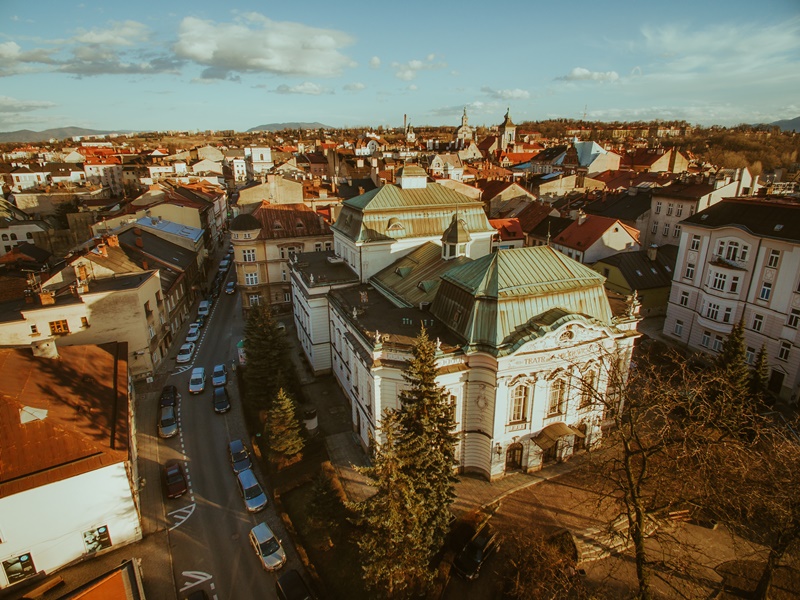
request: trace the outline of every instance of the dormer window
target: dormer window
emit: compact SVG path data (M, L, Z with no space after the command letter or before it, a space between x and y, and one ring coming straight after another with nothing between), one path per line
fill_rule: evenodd
M402 230L404 229L402 222L397 218L394 217L389 219L387 226L387 231L391 231Z
M304 228L304 224L302 222L298 221L296 224L296 229L302 229Z
M281 224L281 223L276 221L273 226L273 229L276 230L282 230L283 228Z

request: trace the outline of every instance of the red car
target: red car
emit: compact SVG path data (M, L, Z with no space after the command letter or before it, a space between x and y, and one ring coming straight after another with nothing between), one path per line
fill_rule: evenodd
M188 491L188 484L184 469L180 462L176 460L171 460L164 465L163 472L164 484L169 498L175 498L179 497Z

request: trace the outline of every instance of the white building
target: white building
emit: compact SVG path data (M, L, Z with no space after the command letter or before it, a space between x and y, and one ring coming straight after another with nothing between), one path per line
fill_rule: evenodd
M800 205L753 199L728 199L713 205L683 221L680 245L663 333L685 344L692 349L714 354L720 351L725 339L737 322L744 320L747 361L752 365L762 345L766 347L771 372L769 390L785 398L796 398L800 392L800 212Z
M603 287L604 277L548 247L491 251L492 229L478 203L425 181L416 167L406 167L400 175L400 186L386 186L344 202L342 213L333 227L335 253L303 253L291 264L295 324L305 353L315 372L332 371L351 404L353 429L366 448L371 434L380 440L380 420L383 409L398 407L398 394L406 384L402 376L414 338L423 324L438 345L439 382L456 402L459 470L494 479L513 471L537 469L547 462L564 459L599 440L604 413L580 387L584 381L604 395L608 386L607 374L616 364L628 365L636 333L634 309L620 319L613 316Z
M141 539L134 421L132 415L126 343L56 348L52 340L45 341L34 349L0 349L0 421L4 425L0 440L0 522L0 589L12 586L38 573L50 573L73 562Z

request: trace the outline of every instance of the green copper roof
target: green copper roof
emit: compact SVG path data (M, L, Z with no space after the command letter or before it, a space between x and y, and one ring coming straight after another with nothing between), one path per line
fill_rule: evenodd
M535 336L542 328L536 322L545 314L556 309L563 315L579 315L583 318L610 325L612 315L603 285L604 278L587 267L546 246L499 251L453 268L444 274L431 310L440 319L470 345L501 353L526 336Z

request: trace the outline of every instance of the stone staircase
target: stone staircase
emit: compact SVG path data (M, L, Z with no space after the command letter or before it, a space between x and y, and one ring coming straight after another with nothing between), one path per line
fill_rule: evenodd
M594 561L623 551L630 545L631 541L628 535L628 521L626 515L622 515L609 525L601 527L594 527L570 532L577 551L577 563L582 563ZM652 517L647 517L645 524L645 532L646 536L652 535L658 527L658 521Z

